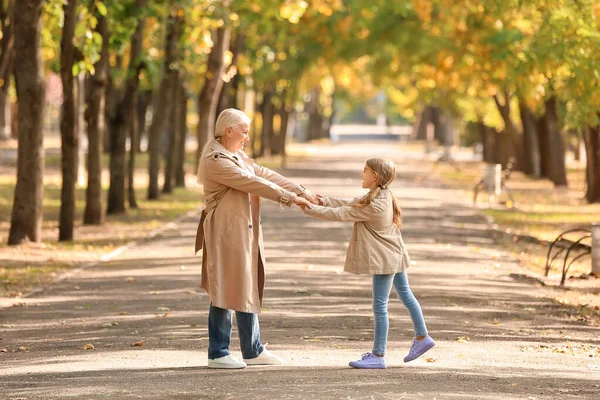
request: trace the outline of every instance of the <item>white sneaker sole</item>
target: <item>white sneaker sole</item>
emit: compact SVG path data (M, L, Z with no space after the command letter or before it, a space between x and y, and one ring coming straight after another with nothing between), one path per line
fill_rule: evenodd
M251 358L250 360L243 360L245 361L247 365L258 366L272 366L283 365L283 362L268 362L264 361L252 362Z
M236 364L218 363L212 362L214 363L209 362L208 364L208 368L213 369L242 369L246 367L248 365L244 364Z

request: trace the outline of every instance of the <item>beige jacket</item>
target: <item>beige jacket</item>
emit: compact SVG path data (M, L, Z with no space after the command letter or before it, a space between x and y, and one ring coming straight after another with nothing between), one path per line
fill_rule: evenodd
M393 274L404 271L410 264L410 259L405 247L400 230L393 222L392 193L388 190L384 189L369 205L362 207L350 205L356 199L340 199L332 197L323 198L323 206L314 206L310 209L306 208L303 213L311 216L330 221L350 221L354 223L343 271L359 274Z
M241 151L234 153L227 151L220 143L215 143L208 155L200 161L200 168L204 168L204 192L206 205L198 232L196 251L203 248L201 285L207 292L213 305L217 307L239 311L257 313L261 311L264 283L264 256L263 237L260 218L260 196L288 206L292 205L297 193L302 191L301 187L275 172L256 164Z

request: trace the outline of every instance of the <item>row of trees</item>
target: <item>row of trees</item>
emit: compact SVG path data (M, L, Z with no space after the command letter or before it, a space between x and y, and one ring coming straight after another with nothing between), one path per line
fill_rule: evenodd
M105 213L123 213L128 207L136 207L133 169L142 134L148 138L148 199L160 196L159 176L165 176L163 192L183 184L185 144L191 98L197 105L197 155L212 133L215 116L226 107L244 108L255 120L251 150L254 156L285 153L286 130L291 126L298 103L309 112L307 139L325 137L334 117L333 96L368 98L383 90L406 118L415 120L416 136L423 137L427 123L435 123L438 140L445 141L452 123L468 122L479 131L487 161L504 163L513 155L522 169L534 177L548 177L558 185L567 184L564 161L565 140L584 139L587 156L588 201L600 201L600 124L599 65L600 7L591 0L507 0L499 3L480 0L408 0L391 2L384 0L261 0L252 2L237 0L0 0L2 36L0 43L0 125L6 121L3 104L13 74L17 96L19 157L9 244L40 240L43 166L43 125L45 74L50 70L60 73L63 90L61 121L63 187L61 195L60 240L73 239L75 192L79 143L83 131L88 137L86 206L83 223L100 224ZM107 204L103 206L100 174L103 148L110 153L110 183ZM153 115L147 127L146 115Z
M327 15L315 8L308 10L304 2L237 1L185 0L2 0L0 10L3 31L0 62L3 90L7 91L13 74L17 96L18 123L12 129L18 132L19 148L15 194L8 244L41 240L44 161L43 138L44 133L45 77L49 70L59 73L62 81L62 103L60 115L62 184L59 223L59 240L73 240L75 220L75 196L81 135L88 134L86 206L83 215L83 224L101 224L105 214L116 214L137 207L134 179L135 158L142 135L146 134L148 146L148 200L160 197L159 176L164 176L162 192L170 192L174 186L184 186L185 146L190 98L195 97L198 108L197 138L198 154L211 135L216 115L226 107L244 108L255 117L260 131L253 135L252 151L255 156L284 153L286 132L292 118L294 100L299 98L302 84L318 85L319 76L306 83L301 76L319 61L320 46L304 52L318 32L299 27L299 18L322 19ZM101 183L103 151L109 152L110 185L105 205ZM146 126L146 115L152 115L151 122Z
M584 142L587 159L587 188L586 197L589 202L600 202L600 60L600 3L592 0L573 1L553 0L512 0L497 2L478 0L413 0L392 5L378 1L370 34L377 42L369 62L378 82L388 87L390 97L415 116L415 133L418 138L425 138L427 124L435 124L435 135L441 142L448 141L447 126L453 122L468 122L471 129L478 132L486 161L505 164L510 157L516 157L518 168L535 178L548 178L558 186L566 185L565 148L574 148L579 154L579 143Z

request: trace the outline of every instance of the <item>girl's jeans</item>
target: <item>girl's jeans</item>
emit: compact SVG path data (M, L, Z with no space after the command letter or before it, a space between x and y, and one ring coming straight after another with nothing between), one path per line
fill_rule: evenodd
M414 296L409 286L407 272L404 271L399 273L386 275L373 275L373 309L375 320L375 333L373 353L381 356L385 354L387 341L389 324L388 319L388 301L391 289L392 282L398 296L408 310L411 318L416 336L426 336L428 332L426 327L421 308L417 300Z

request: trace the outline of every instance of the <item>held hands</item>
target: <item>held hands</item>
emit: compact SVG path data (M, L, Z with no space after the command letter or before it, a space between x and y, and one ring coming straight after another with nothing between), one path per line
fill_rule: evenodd
M299 196L309 201L310 203L318 205L322 205L322 203L319 198L320 195L317 194L317 195L314 194L308 190L307 190Z
M306 199L302 197L298 196L294 199L294 204L298 205L303 211L308 207L310 210L311 206L311 203Z

